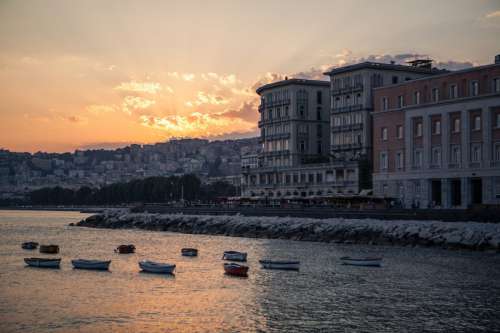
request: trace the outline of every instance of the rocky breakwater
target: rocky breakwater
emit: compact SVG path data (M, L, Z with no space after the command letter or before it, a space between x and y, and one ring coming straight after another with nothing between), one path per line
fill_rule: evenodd
M251 217L235 215L231 216L164 214L133 213L114 210L91 216L77 224L76 226L101 228L122 229L130 229L134 228L147 230L244 237L344 243L414 246L437 246L447 248L459 248L475 250L493 250L500 251L500 224L467 222L414 221L402 220L385 221L372 219L345 219L341 218L323 219L312 219L288 217Z

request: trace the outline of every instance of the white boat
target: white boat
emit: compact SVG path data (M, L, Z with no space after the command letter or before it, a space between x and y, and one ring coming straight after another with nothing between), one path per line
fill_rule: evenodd
M24 258L25 263L29 266L35 267L46 268L59 268L60 266L61 259L60 258L56 259L40 258Z
M90 260L82 259L76 259L71 261L72 264L74 268L79 269L100 270L108 270L110 265L111 261Z
M300 266L300 261L284 261L264 260L259 260L259 262L262 266L262 268L270 269L291 270L299 270Z
M363 266L369 266L380 267L383 259L378 257L368 258L359 258L345 257L341 257L341 260L342 264L346 265Z
M151 273L173 274L176 266L177 265L173 264L159 263L146 260L147 261L141 261L139 262L139 266L143 271Z
M243 262L247 260L247 253L234 251L225 251L223 255L222 259L226 260L237 261L241 261Z

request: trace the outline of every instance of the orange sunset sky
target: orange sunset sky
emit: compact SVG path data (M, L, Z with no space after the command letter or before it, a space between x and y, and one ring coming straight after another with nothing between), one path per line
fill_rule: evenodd
M22 1L0 0L0 148L16 151L71 151L78 148L123 146L130 143L155 143L174 137L231 138L255 136L257 132L258 100L254 90L258 85L274 81L285 76L326 79L321 73L331 67L363 60L402 62L416 56L429 56L440 66L455 69L492 62L494 55L500 53L500 0L338 1Z

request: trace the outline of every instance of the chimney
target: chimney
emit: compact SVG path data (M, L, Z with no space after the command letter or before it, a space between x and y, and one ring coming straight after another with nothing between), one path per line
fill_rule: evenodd
M495 56L495 64L500 64L500 54L499 54Z

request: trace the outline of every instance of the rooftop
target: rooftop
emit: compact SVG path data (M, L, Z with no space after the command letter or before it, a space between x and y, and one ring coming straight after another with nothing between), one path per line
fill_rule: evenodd
M257 94L259 94L265 90L288 85L296 84L301 85L318 86L322 86L329 87L330 83L329 81L315 80L301 79L294 78L290 79L287 79L272 83L264 85L256 89Z
M426 81L427 80L429 81L439 79L445 77L459 75L467 73L472 72L489 69L491 68L500 67L500 64L486 64L488 65L477 66L460 70L452 71L446 71L438 75L434 75L429 77L423 77L407 81L401 82L401 83L374 88L374 90L378 90L389 89L401 86L412 84L416 82Z
M364 69L390 70L399 71L412 72L416 73L429 74L444 73L448 72L447 70L434 68L430 68L426 66L418 66L417 62L411 66L391 63L364 62L332 69L324 74L330 76L343 73Z

